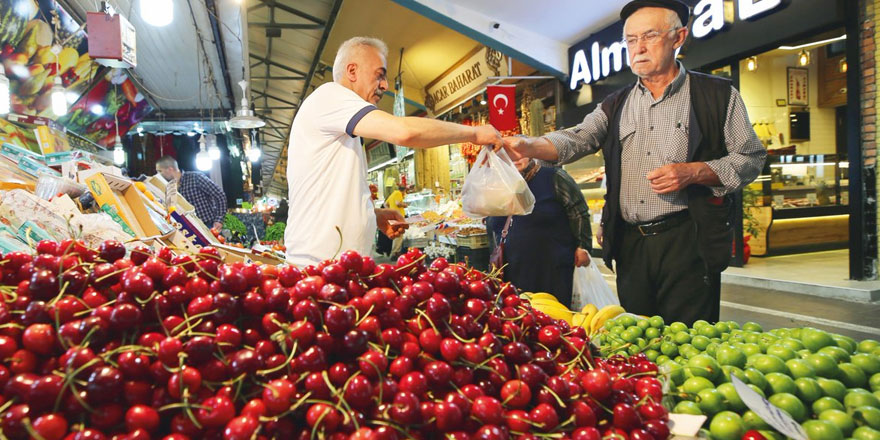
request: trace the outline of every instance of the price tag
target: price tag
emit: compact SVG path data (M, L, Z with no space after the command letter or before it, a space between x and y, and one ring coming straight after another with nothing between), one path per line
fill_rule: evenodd
M784 196L782 195L774 195L773 198L773 203L776 207L781 208L784 206Z
M807 198L810 205L816 205L817 203L817 197L816 193L809 193L808 195L807 193Z
M707 420L707 416L700 416L685 414L671 413L669 416L669 425L670 433L677 438L696 438L700 429Z
M735 375L731 375L731 380L738 394L747 407L753 411L762 419L771 426L784 435L795 440L808 440L806 433L800 424L793 420L789 414L775 406L756 392L750 388Z

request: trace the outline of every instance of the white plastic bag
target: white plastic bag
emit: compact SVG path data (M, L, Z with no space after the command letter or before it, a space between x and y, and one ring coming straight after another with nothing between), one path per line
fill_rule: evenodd
M620 303L618 298L611 289L596 265L595 261L591 259L590 266L576 267L574 273L571 310L578 311L588 304L593 304L600 309L605 306L610 305L619 305Z
M530 214L534 207L535 199L526 182L520 174L504 150L497 153L485 146L479 154L473 167L466 177L462 191L462 207L464 212L471 217L526 215Z

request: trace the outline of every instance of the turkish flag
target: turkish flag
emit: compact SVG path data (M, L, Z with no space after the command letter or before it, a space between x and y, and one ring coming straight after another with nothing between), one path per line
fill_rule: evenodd
M500 131L510 130L516 128L517 124L516 107L516 85L489 85L487 88L487 101L489 108L489 118L490 124Z

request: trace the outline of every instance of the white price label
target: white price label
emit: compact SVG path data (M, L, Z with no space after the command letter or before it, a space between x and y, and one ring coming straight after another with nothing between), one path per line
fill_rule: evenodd
M812 205L818 204L817 203L817 197L816 193L808 193L807 196L808 202Z
M775 406L756 392L734 375L731 375L731 380L738 394L747 407L753 411L762 419L771 426L784 435L795 440L808 440L806 433L801 425L791 418L788 413Z
M774 195L773 198L773 204L777 207L782 208L784 205L784 196L782 195Z

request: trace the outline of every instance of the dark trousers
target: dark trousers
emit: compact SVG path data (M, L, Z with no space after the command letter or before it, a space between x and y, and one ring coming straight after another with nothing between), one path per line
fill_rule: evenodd
M645 316L661 315L667 323L679 321L689 325L700 319L715 323L719 320L720 304L720 273L708 273L705 265L698 252L694 222L689 219L683 223L652 236L643 236L636 227L624 225L618 239L620 246L617 253L616 264L618 293L622 306L629 312Z

